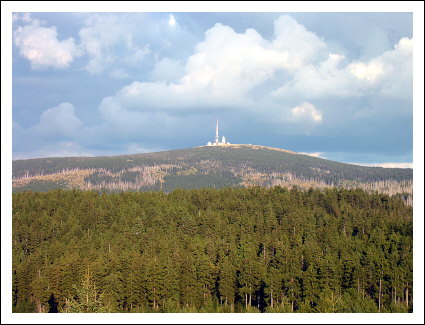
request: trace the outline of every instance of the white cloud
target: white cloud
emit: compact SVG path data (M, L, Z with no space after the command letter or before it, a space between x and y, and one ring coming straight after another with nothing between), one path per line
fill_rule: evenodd
M179 61L168 58L163 58L155 63L154 68L151 73L151 77L154 81L171 82L176 82L185 74L184 67Z
M413 168L413 163L399 163L389 162L387 163L351 163L353 164L370 167L374 167L393 168Z
M205 39L196 46L196 51L188 60L186 66L186 74L180 81L181 87L186 91L203 91L202 96L206 95L211 99L232 103L241 99L254 87L271 78L276 70L289 69L291 65L289 53L276 50L271 43L264 39L254 29L248 29L243 33L236 33L231 27L217 24L205 33Z
M316 109L314 105L308 102L304 102L299 105L291 109L291 115L297 119L309 119L317 123L322 121L322 114Z
M23 26L19 26L14 33L14 43L20 49L20 54L30 61L32 69L39 69L49 67L53 67L61 69L69 67L74 58L82 54L81 53L72 37L65 40L58 41L56 27L43 27L38 19L31 20L30 16L25 16L24 14L22 20L31 24Z
M83 123L75 114L75 107L71 104L66 102L51 108L46 109L41 113L39 121L36 125L28 128L24 128L17 123L13 121L13 159L23 159L41 157L66 156L91 156L90 150L82 148L80 141L86 139L87 131Z
M411 76L412 68L411 70L413 47L413 39L402 37L398 43L394 45L394 49L385 52L367 62L355 62L350 64L347 68L350 73L358 79L365 80L372 83L376 81L382 76L385 76L387 80L390 79L395 78L394 74L401 75L407 74Z
M129 109L146 110L154 109L207 108L220 106L237 108L249 106L261 111L266 108L253 105L257 99L250 97L254 88L273 78L276 72L280 70L294 71L304 64L315 58L317 52L324 48L324 43L315 34L311 33L289 16L284 16L276 21L275 39L271 42L265 39L254 29L248 29L243 33L238 33L230 27L220 24L216 24L206 32L204 40L196 45L194 53L188 58L184 68L184 72L180 79L176 80L176 76L181 75L180 65L168 59L159 60L152 73L154 82L140 82L136 81L120 90L116 96L121 105ZM313 115L317 121L319 115ZM169 73L163 71L169 68Z
M383 53L379 59L382 61L386 68L386 80L382 80L382 86L380 93L385 96L390 97L404 98L411 99L413 95L412 91L413 87L413 39L403 37L394 47L394 49Z
M368 82L372 82L376 81L376 79L384 73L384 65L379 61L376 60L366 64L361 62L355 63L350 64L348 67L349 72L353 75L358 79L366 80Z
M280 52L287 54L291 63L290 67L294 69L298 68L316 58L320 52L326 48L325 42L312 32L305 30L307 29L290 16L285 15L279 17L275 22L275 31L274 29L275 38L273 41L273 47Z
M168 23L170 27L171 25L172 27L176 26L177 23L175 19L174 15L170 14L169 17Z
M349 74L345 70L340 68L341 63L344 59L344 54L330 53L327 59L317 64L308 64L304 65L298 69L291 80L287 81L279 88L271 92L272 97L279 99L286 98L297 98L302 97L312 99L322 98L327 96L342 97L351 96L356 91L351 82Z
M124 65L134 66L140 63L151 52L148 43L141 47L137 45L133 38L137 29L137 25L124 19L118 19L118 17L111 15L93 15L86 20L85 27L80 29L79 34L81 41L81 46L89 57L89 61L86 67L87 71L91 74L100 74L107 70L112 66L119 64Z
M408 99L412 99L413 71L413 40L403 36L395 46L394 44L394 49L385 52L367 62L354 62L345 67L354 77L364 82L361 86L363 90L362 93L366 93L372 91L378 94L388 97L394 97Z
M32 135L49 138L51 137L56 138L74 138L80 135L83 124L75 114L75 107L69 103L62 103L55 107L49 108L42 112L39 123L31 128L29 130Z
M394 49L387 51L376 57L366 62L356 61L344 64L344 54L330 53L327 59L317 63L311 63L301 66L294 74L293 78L275 90L271 92L271 95L278 100L286 98L295 98L302 96L308 99L315 99L328 97L343 98L367 96L372 94L403 98L412 98L411 92L413 79L412 64L412 47L413 43L412 39L406 38L402 38L394 47Z

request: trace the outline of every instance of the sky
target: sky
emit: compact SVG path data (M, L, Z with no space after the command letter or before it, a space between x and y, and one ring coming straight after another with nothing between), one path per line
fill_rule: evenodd
M338 12L126 12L12 12L12 159L20 159L58 156L94 156L129 154L187 148L203 145L214 139L216 117L220 122L220 131L231 143L254 144L287 149L337 161L370 165L411 167L413 160L413 13Z

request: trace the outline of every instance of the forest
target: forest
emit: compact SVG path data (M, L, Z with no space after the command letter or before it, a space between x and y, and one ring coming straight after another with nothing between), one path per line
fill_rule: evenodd
M413 312L413 210L398 197L366 192L359 189L313 189L303 191L295 187L288 189L277 186L270 188L263 187L180 190L173 191L105 193L77 190L56 190L45 192L26 191L12 194L12 290L13 312L168 312L259 312L344 313Z

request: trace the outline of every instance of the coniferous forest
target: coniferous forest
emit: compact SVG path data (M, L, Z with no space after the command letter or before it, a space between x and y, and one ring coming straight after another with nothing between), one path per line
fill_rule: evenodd
M412 209L399 198L380 194L369 194L361 190L331 189L302 191L298 189L252 187L215 189L177 190L167 194L160 192L128 192L109 194L81 190L13 193L13 256L12 280L13 312L305 312L413 312L413 228Z

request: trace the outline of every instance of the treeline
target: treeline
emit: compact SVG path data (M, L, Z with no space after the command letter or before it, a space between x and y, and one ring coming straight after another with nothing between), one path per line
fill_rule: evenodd
M116 194L101 194L91 191L51 191L46 193L26 192L13 194L13 249L12 290L13 312L413 312L412 208L405 205L400 198L368 193L361 190L289 190L278 187L267 189L254 187L247 189L226 188L222 189L176 190L168 194L160 192L127 192Z

